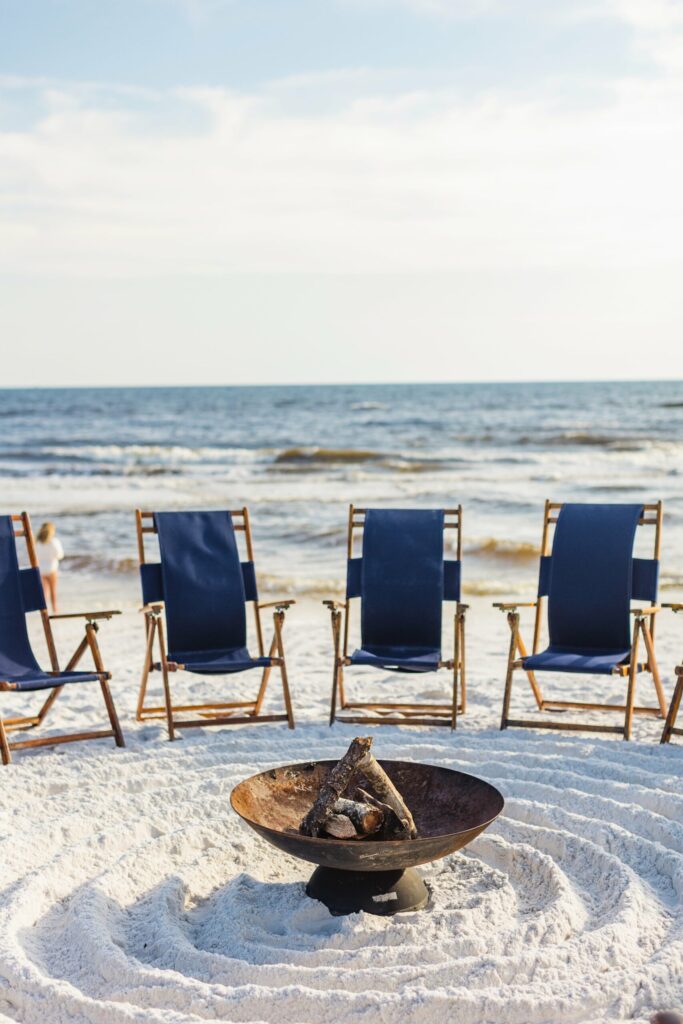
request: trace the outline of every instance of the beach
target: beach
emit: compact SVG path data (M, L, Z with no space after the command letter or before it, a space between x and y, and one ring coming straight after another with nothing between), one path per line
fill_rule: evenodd
M63 1024L225 1021L317 1024L321 1021L510 1024L648 1022L655 1011L683 1007L683 749L680 738L660 747L661 720L635 717L633 740L498 729L509 633L505 617L491 605L506 595L534 599L543 500L665 500L662 601L680 598L683 528L679 387L629 384L624 404L641 395L644 413L625 428L610 385L529 386L529 408L512 410L506 391L385 394L375 388L300 397L296 415L258 435L259 406L231 432L234 392L224 388L222 421L206 399L218 436L189 436L188 419L152 427L159 410L139 396L86 393L76 399L102 416L97 445L66 412L47 438L24 412L0 454L5 509L55 519L67 553L61 580L62 609L118 607L123 613L102 625L99 638L128 745L120 751L108 740L17 754L0 779L0 1020ZM162 723L133 720L145 641L136 573L133 507L239 507L250 505L262 597L294 596L284 633L297 729L282 724L186 731L170 744ZM373 733L375 755L442 765L477 775L501 789L506 801L503 815L464 851L421 869L432 894L427 910L388 918L362 914L337 919L303 892L311 867L279 852L259 838L229 807L234 784L269 766L342 755L354 734ZM368 505L464 506L464 579L467 604L468 708L455 733L445 728L327 726L332 669L331 624L320 600L343 593L345 515L350 500ZM53 708L46 732L105 726L104 706L96 683L66 689ZM447 698L449 673L406 678L358 670L348 682L369 695ZM257 673L222 679L174 678L176 699L239 699L256 691ZM683 648L682 619L664 611L658 625L657 650L668 701ZM568 700L594 695L595 680L566 676L546 684ZM81 624L70 620L54 624L62 663L77 643ZM25 714L40 698L2 694L2 714ZM518 710L535 715L530 688L521 674L512 698ZM466 441L454 422L476 422L477 409L494 426ZM264 710L283 710L278 675L273 673ZM626 684L606 679L600 694L618 703ZM649 676L638 682L638 703L655 698ZM543 444L528 440L531 419L543 426ZM38 623L31 623L35 649L44 661ZM262 388L263 405L286 400ZM159 673L153 675L149 692L160 696Z
M497 729L507 642L505 618L476 597L470 611L470 704L457 729L326 726L331 676L331 647L326 610L307 601L289 611L285 637L297 722L294 733L282 724L186 731L171 745L162 724L133 722L143 644L141 618L133 608L101 627L100 640L126 736L125 751L105 740L16 756L0 790L3 871L0 901L0 1019L27 1022L202 1021L339 1021L426 1022L450 1018L470 1024L559 1024L564 1021L648 1021L653 1010L683 1006L683 798L681 745L658 746L661 721L635 718L634 742ZM428 910L387 919L361 914L338 919L303 893L311 866L280 853L260 839L229 808L230 789L242 779L274 765L339 756L357 733L372 732L377 755L442 765L478 775L501 789L506 801L504 814L463 852L421 869L433 894ZM104 725L104 709L97 684L65 691L53 711L52 730ZM181 699L252 693L255 681L246 673L227 687L186 676L173 684ZM660 655L668 698L681 631L671 615L661 630ZM423 677L408 688L411 695L446 696L447 674ZM61 651L76 645L78 626L57 624ZM283 710L276 675L268 691L267 710ZM516 705L533 714L529 687L519 681ZM586 695L586 682L563 686L564 696ZM30 703L18 697L11 707L17 713ZM638 699L652 698L644 681ZM149 695L160 693L158 673ZM623 684L609 684L615 700Z

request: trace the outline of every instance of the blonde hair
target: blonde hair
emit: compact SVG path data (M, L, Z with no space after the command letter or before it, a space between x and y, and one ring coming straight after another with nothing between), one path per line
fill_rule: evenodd
M49 521L42 524L37 534L37 541L40 543L47 543L55 536L56 528L54 523Z

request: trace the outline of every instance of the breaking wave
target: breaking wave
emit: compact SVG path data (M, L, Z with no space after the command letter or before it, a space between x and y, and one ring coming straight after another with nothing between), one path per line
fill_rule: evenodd
M494 537L490 537L476 542L467 547L467 554L475 556L483 556L509 562L527 562L539 560L540 549L536 544L529 542L520 542Z

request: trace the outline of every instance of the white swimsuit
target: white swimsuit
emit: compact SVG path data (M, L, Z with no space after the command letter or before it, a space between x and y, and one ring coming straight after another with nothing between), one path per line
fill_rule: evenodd
M42 576L47 576L57 572L58 568L59 562L64 556L64 552L61 543L56 537L44 543L36 542L36 549L40 572Z

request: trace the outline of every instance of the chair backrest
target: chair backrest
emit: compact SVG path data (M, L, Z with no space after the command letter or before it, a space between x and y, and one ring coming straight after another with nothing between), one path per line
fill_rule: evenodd
M145 603L164 602L167 628L167 647L169 652L214 651L245 647L247 642L246 601L254 601L259 651L262 647L257 592L247 511L243 509L237 512L222 511L137 513L142 591ZM143 533L158 533L160 563L145 562ZM241 562L236 541L235 530L246 532L249 561ZM232 516L242 517L243 521L236 525ZM151 519L152 525L142 525Z
M26 612L45 609L45 601L38 568L19 570L14 521L12 515L0 516L0 679L41 671L31 647L27 629Z
M349 523L349 555L353 555L352 534L354 527L362 526L362 557L349 557L347 569L347 598L361 597L361 643L363 647L408 647L441 649L442 606L444 600L460 600L460 559L444 562L444 529L446 525L459 526L460 510L456 510L457 523L446 523L444 510L355 509L352 505Z
M246 643L246 619L244 586L231 515L227 512L168 512L154 514L159 540L168 636L167 640L169 651L208 651L244 647Z
M625 650L631 646L630 606L632 597L648 600L656 600L658 559L634 559L633 552L637 527L644 519L644 504L564 504L560 505L556 520L548 517L548 509L559 506L546 506L546 522L556 522L551 554L542 556L538 593L548 597L548 632L551 646L579 650Z

